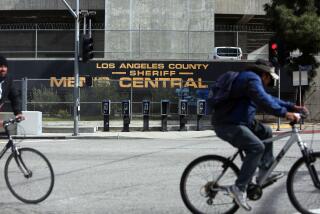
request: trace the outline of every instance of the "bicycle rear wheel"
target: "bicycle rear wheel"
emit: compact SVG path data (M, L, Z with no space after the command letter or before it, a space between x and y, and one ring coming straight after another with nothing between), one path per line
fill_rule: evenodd
M197 158L187 166L182 175L180 183L180 191L183 201L189 210L193 213L234 213L239 208L232 197L227 194L225 187L233 184L239 172L238 166L223 157L214 155L208 155ZM227 171L223 172L227 167Z
M53 188L54 184L54 173L51 165L47 158L43 154L36 150L31 148L22 148L16 152L12 153L8 158L6 162L4 171L6 183L9 189L14 196L18 199L25 203L38 203L46 199L50 194Z
M302 213L311 214L316 213L320 213L320 190L319 186L316 186L313 181L309 172L306 164L304 158L300 158L292 167L289 172L287 182L287 190L289 198L292 203L296 209ZM312 163L315 170L314 171L319 180L320 176L320 154L319 152L313 153L313 157L315 161Z

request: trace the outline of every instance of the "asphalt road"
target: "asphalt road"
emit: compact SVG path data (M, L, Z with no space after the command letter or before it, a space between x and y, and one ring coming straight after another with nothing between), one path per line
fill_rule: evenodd
M24 204L12 196L5 184L4 177L0 181L0 213L17 213L21 214L42 213L126 213L140 214L149 213L167 213L178 214L189 213L181 199L179 189L180 177L186 165L198 156L210 154L230 155L235 151L232 147L216 138L203 139L155 140L45 140L24 140L20 145L36 148L45 154L51 162L54 168L56 181L53 192L46 201L36 205ZM253 207L252 213L267 214L274 213L295 213L296 211L290 203L286 192L285 177L264 191L262 199L250 203ZM291 166L300 154L297 146L293 146L275 170L287 173ZM303 140L308 143L313 140L313 149L320 151L320 134L314 135L302 135ZM284 142L275 143L275 151L279 151ZM3 172L5 159L2 159L0 172ZM246 213L240 209L238 213Z

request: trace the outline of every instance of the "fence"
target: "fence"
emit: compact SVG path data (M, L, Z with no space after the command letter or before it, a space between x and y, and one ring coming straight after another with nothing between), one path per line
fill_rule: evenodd
M95 119L101 119L102 111L102 102L105 98L111 100L111 116L116 118L121 116L121 102L126 99L131 100L133 117L138 117L142 116L142 100L150 100L151 102L150 117L156 117L160 116L160 104L161 100L166 99L170 100L170 115L174 116L178 114L178 100L182 98L189 100L189 105L190 113L194 115L197 98L201 98L206 91L202 89L197 89L189 87L165 88L150 88L146 89L130 87L128 88L121 88L118 80L110 80L106 81L93 81L93 87L80 87L80 98L81 118L90 120ZM33 111L41 111L45 117L48 117L64 119L72 119L73 111L73 87L51 87L52 84L50 79L41 80L27 79L28 80L16 81L16 83L21 90L24 98L23 105L25 109ZM211 83L209 82L202 82L203 85ZM183 82L177 85L186 85ZM157 84L159 87L159 83L149 83L152 84Z
M198 88L196 82L186 87L181 87L187 85L185 81L180 84L175 83L175 87L171 87L170 83L154 83L147 88L136 88L132 85L127 88L121 88L118 80L107 80L103 81L93 81L93 87L80 87L80 120L102 120L102 102L105 98L111 100L111 112L110 119L119 119L121 116L121 102L126 99L131 100L132 118L138 118L142 117L142 100L148 100L151 102L150 113L150 118L156 119L160 118L160 104L161 100L166 99L170 100L170 117L173 119L178 118L178 99L184 99L188 100L189 112L189 117L192 118L196 115L196 105L197 99L204 99L207 95L208 91L205 87ZM35 111L42 111L44 119L48 119L73 120L73 99L74 87L53 87L49 79L28 79L14 82L21 89L23 100L23 106L24 110ZM312 97L318 97L320 86L312 86L308 91L308 95L305 95L305 103L311 112L310 120L320 120L319 100ZM293 94L281 94L284 99L294 102L298 99L298 93ZM276 122L276 118L262 113L262 118ZM211 82L201 82L202 87L213 83ZM5 110L11 107L6 103ZM146 84L144 81L140 84ZM205 119L209 119L208 115Z
M133 30L115 30L93 29L94 48L95 58L116 59L150 59L201 60L205 60L212 59L212 54L214 46L236 46L242 48L243 58L247 59L249 54L256 56L265 57L267 52L255 54L253 51L267 44L272 32L267 32L260 29L225 29L220 27L219 30L214 31L152 30L137 29ZM0 52L10 58L70 58L74 57L74 29L61 28L45 29L39 28L38 25L33 26L28 26L23 29L11 29L0 25L0 41L7 41L0 44Z

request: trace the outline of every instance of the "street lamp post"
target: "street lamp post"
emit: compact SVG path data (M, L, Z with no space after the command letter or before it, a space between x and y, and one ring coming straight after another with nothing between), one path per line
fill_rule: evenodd
M79 83L79 37L80 33L79 24L79 0L76 0L76 11L73 11L73 10L70 5L65 1L67 0L62 0L64 4L65 4L69 11L71 13L75 20L75 40L74 61L74 82L73 103L73 108L74 126L73 135L76 136L79 134L79 129L78 124L80 112L80 108Z

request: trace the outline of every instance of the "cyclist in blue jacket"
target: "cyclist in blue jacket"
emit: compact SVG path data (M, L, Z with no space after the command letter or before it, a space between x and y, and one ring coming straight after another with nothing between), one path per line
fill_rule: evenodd
M297 106L293 103L284 101L272 96L265 91L265 87L269 85L274 78L276 80L280 78L275 72L272 64L264 60L258 60L246 70L241 72L232 84L230 99L227 107L222 105L215 108L215 131L218 137L230 143L231 145L244 151L246 156L243 161L238 177L233 185L228 190L230 194L234 197L239 206L249 211L251 208L247 202L246 189L253 177L257 168L259 169L256 179L259 180L266 172L273 160L273 143L263 143L262 140L272 137L272 131L270 127L263 124L255 119L257 106L268 113L276 116L283 117L291 121L299 121L298 116L293 112L307 111L306 107ZM266 182L277 179L283 176L282 172L270 175Z

